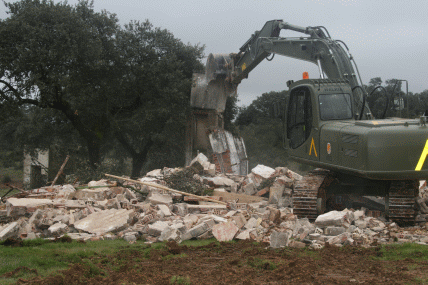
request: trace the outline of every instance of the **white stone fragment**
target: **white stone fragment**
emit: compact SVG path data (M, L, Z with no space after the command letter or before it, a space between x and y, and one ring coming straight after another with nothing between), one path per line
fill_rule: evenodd
M135 211L131 210L121 209L119 210L115 209L111 209L94 213L74 223L74 227L79 230L99 235L110 232L114 232L122 230L126 226L131 216L131 214Z
M253 174L258 175L266 179L270 178L275 172L276 171L272 168L260 164L251 170L251 171Z
M330 226L338 226L349 227L350 223L349 219L348 218L348 213L346 212L331 211L322 215L319 215L315 221L315 225L322 228Z

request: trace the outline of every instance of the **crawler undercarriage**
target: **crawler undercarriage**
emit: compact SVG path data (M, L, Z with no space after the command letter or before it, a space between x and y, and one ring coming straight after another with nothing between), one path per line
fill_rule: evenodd
M335 197L348 195L369 196L377 196L384 197L384 212L386 218L400 224L410 224L414 223L416 215L415 198L418 194L418 180L403 180L389 181L371 180L349 176L323 169L317 169L312 171L301 180L296 182L293 195L293 201L294 213L300 218L306 217L311 220L315 220L317 216L327 211L338 209L345 207L352 207L356 205L351 202L345 203Z

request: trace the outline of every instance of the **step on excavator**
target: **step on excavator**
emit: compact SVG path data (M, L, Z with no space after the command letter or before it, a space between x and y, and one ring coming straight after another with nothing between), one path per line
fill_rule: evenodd
M427 117L424 115L417 119L387 118L374 118L366 100L369 95L364 88L356 64L345 43L331 38L326 28L322 26L312 27L300 27L280 20L267 21L260 31L256 31L240 49L238 53L222 54L212 54L208 56L205 74L194 74L194 79L191 96L191 106L196 109L214 109L223 111L227 96L235 96L237 87L259 63L265 59L271 61L275 55L281 55L311 62L318 66L320 77L316 79L310 79L307 73L303 73L303 79L295 82L291 81L286 82L288 89L285 99L284 116L285 147L290 158L317 168L295 184L293 195L294 212L299 218L306 217L313 221L319 215L333 208L339 197L350 195L355 197L372 196L384 197L386 218L401 224L415 222L416 210L415 199L419 192L419 179L426 179L428 175L428 165L425 161L428 154L428 136ZM303 33L303 37L280 37L280 32L285 29ZM386 90L378 86L388 98Z

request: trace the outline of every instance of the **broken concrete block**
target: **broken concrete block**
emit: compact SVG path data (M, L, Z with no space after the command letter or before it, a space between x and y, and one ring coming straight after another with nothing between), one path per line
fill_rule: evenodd
M216 174L216 168L215 164L210 164L208 168L209 169L205 171L208 175L215 176Z
M173 209L174 213L177 213L178 215L183 217L184 216L188 214L188 210L187 205L186 203L177 203L179 204L174 204L174 208Z
M254 174L260 176L265 179L269 179L275 172L275 170L269 167L259 164L254 168L250 171Z
M181 232L177 229L172 228L168 228L162 232L159 238L159 241L171 241L173 240L179 243L181 239L180 240Z
M292 202L292 198L290 197L283 197L279 199L278 203L278 207L281 208L287 207L291 208L293 206Z
M343 244L347 239L351 237L351 234L347 232L345 232L339 235L335 236L334 236L328 239L327 241L330 245L339 244Z
M288 245L289 247L296 248L305 248L306 246L307 245L303 242L298 241L294 240L291 240Z
M243 231L236 236L236 239L243 240L251 239L250 238L250 233L256 230L252 229L247 229Z
M227 187L231 187L237 183L231 179L230 179L226 177L217 176L213 178L211 180L213 184L216 188L219 188L227 186Z
M153 191L148 195L147 200L149 201L153 204L163 204L167 205L172 204L172 197L169 195L165 194L161 194L157 192Z
M186 227L187 228L189 229L193 227L193 225L195 225L198 221L199 220L198 216L194 215L188 215L183 218L183 222Z
M212 231L213 234L216 239L221 242L228 241L232 240L238 231L239 230L235 223L231 221L226 222L218 224L213 226Z
M272 204L278 204L280 200L284 193L285 187L286 186L277 182L273 182L275 183L270 187L269 199L269 203Z
M162 212L163 216L164 216L168 217L172 215L171 211L170 211L169 207L163 204L158 204L160 205L157 205L160 211Z
M290 170L289 169L286 175L288 177L295 181L300 181L302 178L302 176L297 173Z
M245 225L246 230L247 229L251 229L255 228L258 224L257 218L256 220L254 217L251 217L247 222Z
M0 241L5 240L5 239L14 237L18 234L20 227L18 222L13 222L2 228L2 229L0 232Z
M275 223L279 223L281 214L280 210L273 208L269 207L268 210L269 208L269 215L268 220L271 222Z
M68 231L68 226L66 224L59 222L58 222L49 227L48 230L51 235L59 235L64 233Z
M365 220L355 220L354 223L355 226L361 229L363 229L367 228L368 224Z
M209 162L207 157L202 153L199 153L190 163L189 167L190 167L194 169L196 173L200 173L204 171L205 169L208 170L210 165L210 162Z
M60 222L64 224L69 224L70 216L68 215L60 215L56 216L53 220L53 222Z
M28 240L30 240L38 238L39 237L35 234L37 233L32 232L28 232L30 233L27 233L27 236L23 239Z
M315 230L315 226L309 222L308 218L304 218L296 220L295 225L293 229L293 236L296 236L301 234L307 230L308 230L308 233L314 232Z
M7 216L11 216L15 218L22 216L28 213L32 213L38 209L39 208L44 208L49 205L53 205L53 201L48 199L40 199L20 198L11 198L7 199L6 204Z
M365 212L361 210L358 210L354 212L354 220L358 220L366 218L365 217Z
M203 234L210 229L209 225L206 223L202 223L190 229L183 235L182 234L182 239L183 241L186 240L193 238L195 238Z
M348 218L348 213L346 212L330 211L330 212L320 215L319 215L315 221L315 225L316 225L323 228L330 226L341 226L346 227L346 228L350 226L350 222Z
M121 210L112 209L106 210L100 212L96 212L87 216L88 217L79 220L73 224L76 229L99 235L110 232L116 232L124 229L127 225L134 211L133 210L119 209Z
M163 177L162 170L160 169L156 169L154 170L153 170L147 173L146 176L148 177L161 178Z
M56 198L59 198L70 199L74 198L74 193L75 195L76 189L71 185L63 185L59 187L56 194Z
M274 231L271 233L270 240L270 247L275 248L285 247L288 246L289 240L289 236L284 232L280 232Z
M247 222L244 216L240 213L234 216L232 216L232 219L235 223L238 228L241 229Z
M326 228L325 227L324 234L330 236L335 236L343 233L347 230L343 227L340 227L330 226Z
M275 179L275 182L281 184L286 188L292 189L294 184L294 183L293 179L290 178L285 175L281 176L280 176Z
M138 232L128 232L124 234L123 239L126 241L131 243L136 241L137 239Z
M157 237L161 235L163 231L167 230L169 227L168 223L164 221L158 221L148 226L148 234L153 236Z
M76 199L83 200L98 201L102 201L110 197L111 193L110 188L106 187L107 188L96 188L80 189L75 192L74 196Z
M248 195L253 195L255 194L257 190L254 184L255 183L250 183L248 184L243 186L242 188L245 194Z

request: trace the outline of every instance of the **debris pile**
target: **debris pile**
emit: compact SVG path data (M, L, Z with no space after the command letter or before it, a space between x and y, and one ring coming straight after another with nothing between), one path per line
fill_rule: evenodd
M293 214L292 203L293 183L301 179L300 175L284 167L274 169L261 165L256 166L248 176L216 174L215 167L200 153L186 169L177 169L166 168L151 171L144 177L135 182L129 180L121 185L106 179L91 182L83 187L68 185L46 187L29 191L25 198L8 198L5 203L0 205L0 240L11 238L33 239L38 238L55 238L67 234L71 239L88 240L111 239L122 238L132 243L141 238L147 242L169 241L173 240L179 243L185 240L215 238L220 241L251 239L256 241L270 243L271 247L310 247L316 249L321 248L328 244L336 246L351 245L372 246L380 243L409 242L428 244L428 233L423 225L403 229L394 223L387 222L381 217L371 217L366 209L354 210L332 211L319 216L313 224L307 218L300 218ZM198 196L210 193L209 199ZM167 191L169 186L179 191ZM183 195L180 191L191 193Z

